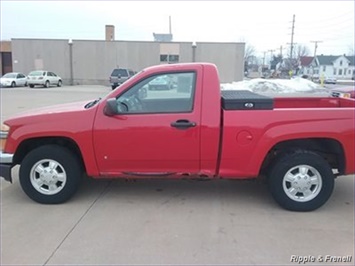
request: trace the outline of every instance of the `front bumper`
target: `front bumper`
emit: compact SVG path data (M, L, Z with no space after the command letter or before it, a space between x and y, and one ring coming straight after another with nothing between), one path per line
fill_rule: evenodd
M5 153L4 153L0 151L0 176L4 178L7 181L12 182L11 170L13 166L13 154Z
M0 83L0 87L11 87L11 84L4 83Z

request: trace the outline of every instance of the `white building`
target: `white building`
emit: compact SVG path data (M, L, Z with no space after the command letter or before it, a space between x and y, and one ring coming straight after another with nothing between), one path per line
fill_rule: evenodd
M343 55L339 56L327 56L321 55L315 57L312 61L308 68L306 69L311 75L321 77L334 77L339 80L344 79L352 79L355 73L354 56L347 56Z

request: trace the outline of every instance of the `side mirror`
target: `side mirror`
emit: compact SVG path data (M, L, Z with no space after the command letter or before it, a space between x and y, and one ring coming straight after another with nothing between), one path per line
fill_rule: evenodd
M117 106L118 106L116 98L110 98L112 99L108 99L104 108L104 114L108 116L112 116L118 114L118 110Z

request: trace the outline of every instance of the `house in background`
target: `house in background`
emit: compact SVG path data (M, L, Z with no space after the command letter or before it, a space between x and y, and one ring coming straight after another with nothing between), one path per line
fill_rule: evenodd
M351 79L355 73L354 56L347 56L343 55L337 56L328 55L330 56L321 55L314 57L309 67L310 73L312 76L321 77L333 77L337 79Z
M299 59L299 75L307 75L309 76L313 74L313 69L312 62L314 58L315 57L307 56L301 56Z

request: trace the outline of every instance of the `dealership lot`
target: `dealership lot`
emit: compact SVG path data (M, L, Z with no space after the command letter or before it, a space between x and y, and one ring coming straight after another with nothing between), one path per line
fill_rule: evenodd
M223 264L265 264L274 265L299 264L291 260L295 256L316 258L315 264L319 264L317 260L328 256L352 256L352 260L341 264L354 265L354 176L341 177L337 179L334 193L326 205L315 211L308 213L296 213L283 210L272 199L264 183L256 181L236 181L142 180L127 182L123 180L102 180L84 179L78 193L69 202L59 205L43 205L33 202L22 192L17 178L18 168L14 168L15 179L13 185L1 180L1 265L16 264L54 265L73 264L92 265L115 264L127 265L134 264L210 264L214 265ZM75 101L88 101L103 96L111 91L111 87L97 86L74 86L69 87L1 89L1 122L16 113L38 107Z

